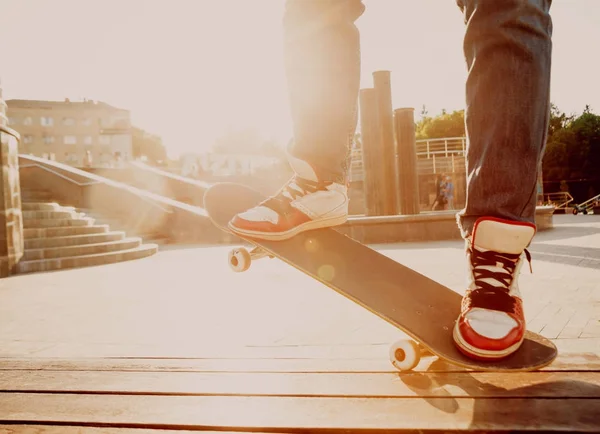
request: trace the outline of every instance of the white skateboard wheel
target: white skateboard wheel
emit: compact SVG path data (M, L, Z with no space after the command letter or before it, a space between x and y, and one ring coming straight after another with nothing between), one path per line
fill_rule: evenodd
M247 249L242 247L234 249L229 252L229 264L231 269L235 272L243 272L249 269L251 262L251 256Z
M395 368L401 371L409 371L416 367L420 360L420 349L417 343L411 340L400 340L391 345L389 352L390 360Z

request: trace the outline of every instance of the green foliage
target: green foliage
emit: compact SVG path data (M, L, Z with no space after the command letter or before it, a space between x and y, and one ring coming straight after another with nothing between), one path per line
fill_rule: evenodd
M544 181L580 180L584 179L593 180L599 177L600 159L600 117L592 112L589 106L585 108L582 114L578 116L568 116L560 111L556 106L552 105L546 150L543 161Z
M433 117L428 116L425 106L423 106L421 112L423 117L416 125L416 140L425 139L456 137L465 137L464 110L456 111L449 113L444 109L440 115Z
M144 156L146 157L148 162L152 164L164 164L167 160L166 150L162 142L162 138L156 135L147 132L142 129L133 126L132 131L132 151L134 159Z

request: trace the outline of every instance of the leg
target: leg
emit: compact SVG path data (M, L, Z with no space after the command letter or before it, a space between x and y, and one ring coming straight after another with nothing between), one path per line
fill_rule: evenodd
M308 162L317 173L319 179L345 183L349 153L357 122L357 103L360 81L360 52L359 33L354 22L364 11L364 6L360 0L287 0L284 23L285 63L294 136L288 150L292 156Z
M470 356L485 359L494 359L508 356L519 348L524 338L525 321L517 277L524 258L531 259L526 249L535 234L535 212L538 172L545 145L549 116L549 100L552 22L549 13L551 0L457 0L465 16L467 28L464 43L464 50L469 72L466 85L466 127L468 139L467 166L467 198L465 207L457 216L459 227L466 240L469 277L461 313L454 330L454 338L460 350Z
M549 104L552 23L549 13L551 0L458 0L465 15L466 28L464 51L468 69L466 88L466 129L468 140L467 167L467 195L465 209L458 214L459 226L464 236L469 236L477 219L483 216L492 216L504 219L534 224L538 172L546 140L549 118Z
M285 67L288 84L294 139L289 147L289 160L295 175L277 194L253 209L238 215L230 222L229 229L239 234L262 239L283 240L307 230L342 224L346 221L348 213L347 176L349 155L357 120L356 115L360 76L359 32L354 23L364 10L361 0L287 0L284 21Z

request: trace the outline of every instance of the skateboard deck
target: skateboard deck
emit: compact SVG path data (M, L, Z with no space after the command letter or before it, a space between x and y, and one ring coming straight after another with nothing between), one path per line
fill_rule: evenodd
M527 331L522 345L518 351L503 359L492 361L476 361L462 354L454 344L452 335L455 322L459 315L462 295L331 228L324 228L305 232L285 241L266 241L235 235L261 249L268 255L276 257L317 280L387 321L414 339L419 345L401 345L390 350L394 353L399 350L402 355L424 349L449 362L465 368L490 371L523 371L539 369L551 363L557 355L557 349L551 341L537 334ZM227 224L233 216L254 206L266 199L264 195L243 185L231 183L220 183L212 186L205 192L204 206L212 222L223 231L230 233ZM405 369L406 363L398 365L391 354L392 363L399 369Z

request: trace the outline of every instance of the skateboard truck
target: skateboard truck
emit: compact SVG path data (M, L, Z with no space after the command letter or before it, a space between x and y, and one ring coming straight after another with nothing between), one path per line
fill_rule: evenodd
M229 253L229 265L232 270L236 272L243 272L249 269L252 261L266 257L272 258L275 257L271 255L263 249L259 247L255 247L249 251L243 247L237 247L239 248L232 249Z

